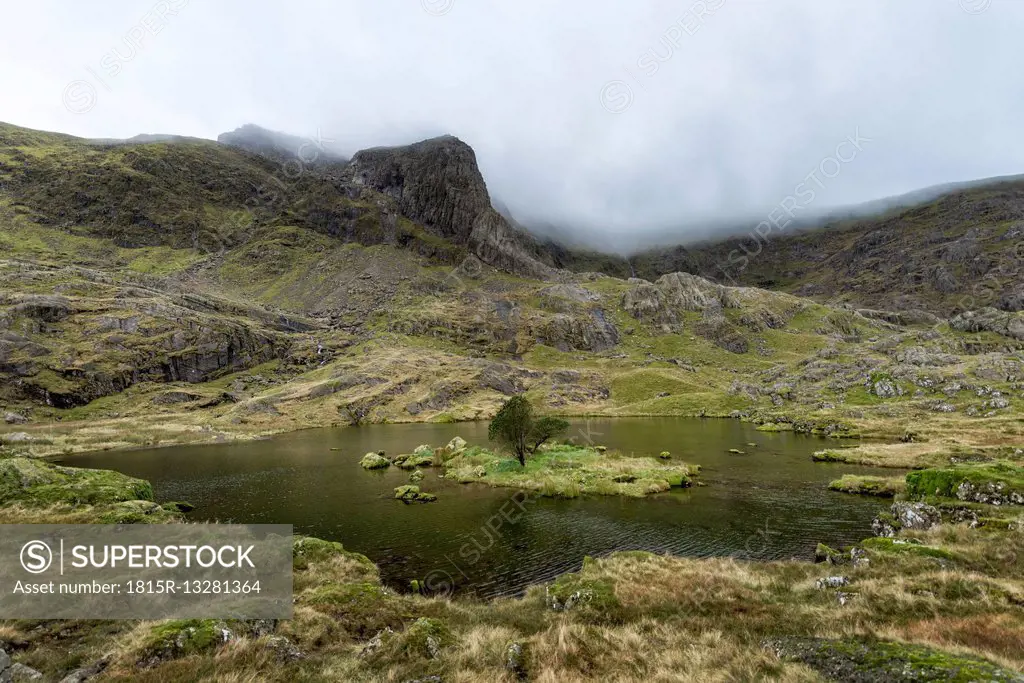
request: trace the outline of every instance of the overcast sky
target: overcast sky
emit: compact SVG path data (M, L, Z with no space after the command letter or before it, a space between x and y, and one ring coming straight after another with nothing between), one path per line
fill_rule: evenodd
M680 0L366 0L280 1L246 0L108 0L4 2L4 37L0 47L0 121L91 137L128 137L145 131L211 137L250 121L276 130L334 139L345 149L406 142L448 132L473 145L492 193L523 219L544 220L588 229L591 239L626 249L669 225L681 239L698 234L710 220L766 216L815 170L813 209L883 197L938 183L1024 172L1024 78L1024 3L1019 0Z

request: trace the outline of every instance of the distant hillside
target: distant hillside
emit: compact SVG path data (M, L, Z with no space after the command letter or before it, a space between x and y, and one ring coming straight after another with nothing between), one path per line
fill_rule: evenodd
M605 272L621 276L630 264L638 277L653 280L665 273L685 270L723 283L758 286L831 301L847 302L864 307L902 310L920 308L943 315L988 306L1019 312L1024 304L1024 178L1013 177L953 188L943 194L940 187L847 210L854 213L865 213L872 207L898 206L879 215L836 220L818 228L802 231L790 226L783 230L764 231L768 238L750 232L722 240L649 250L630 257L628 265L613 259ZM559 266L586 271L598 265L591 254L560 259ZM921 197L929 198L908 208L901 205Z
M330 141L307 138L269 130L253 124L246 124L233 131L219 135L217 141L222 144L242 149L279 161L285 162L295 160L307 165L346 164L348 160L344 153Z

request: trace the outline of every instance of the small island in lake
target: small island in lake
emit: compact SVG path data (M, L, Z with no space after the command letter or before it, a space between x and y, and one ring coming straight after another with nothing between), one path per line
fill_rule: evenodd
M419 466L444 467L443 477L463 483L476 483L527 490L546 497L573 498L583 494L616 495L639 497L667 491L674 487L690 487L701 469L699 465L667 461L657 456L640 456L628 455L600 446L584 446L565 443L540 446L522 466L513 455L478 446L468 446L463 439L457 437L443 447L432 449L433 457L429 462L422 456L430 447L423 444L416 449ZM366 469L385 469L391 465L400 466L413 456L399 455L392 460L378 453L368 453L360 463Z

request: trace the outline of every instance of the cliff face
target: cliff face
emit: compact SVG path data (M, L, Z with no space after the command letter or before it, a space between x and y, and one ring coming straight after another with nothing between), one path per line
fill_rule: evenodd
M503 216L492 208L490 197L472 147L452 136L443 136L407 146L369 149L356 153L347 170L345 180L390 196L398 202L402 214L439 236L467 246L486 263L515 274L542 279L555 279L559 275L545 260L545 252L528 233L517 229Z
M358 152L353 158L349 168L352 182L369 187L396 199L403 214L440 236L466 244L476 217L490 207L489 195L473 151L469 146L452 136L443 136L403 147L375 148Z

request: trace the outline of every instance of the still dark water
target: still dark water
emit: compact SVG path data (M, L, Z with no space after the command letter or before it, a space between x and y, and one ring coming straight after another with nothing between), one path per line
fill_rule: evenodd
M585 555L597 556L618 550L635 549L689 556L731 555L753 559L810 558L818 541L834 546L856 542L870 535L870 520L884 506L877 500L829 492L826 483L844 473L869 473L867 468L811 462L811 453L830 444L825 440L786 433L762 433L739 421L666 418L619 418L574 421L571 436L640 455L669 450L675 458L702 465L703 486L637 500L618 497L531 500L522 508L512 502L515 490L451 484L428 470L421 487L440 496L438 503L407 506L392 498L394 487L407 483L408 473L394 468L384 472L366 472L357 463L367 451L409 452L419 444L442 445L458 434L471 443L485 443L487 423L384 425L299 432L260 442L88 454L65 457L61 464L115 470L152 481L158 501L185 500L197 506L189 517L198 521L293 524L297 532L342 542L347 549L365 554L380 566L385 583L406 590L411 579L425 580L433 590L489 597L519 593L530 585L579 568ZM747 455L728 454L730 447L745 450Z

